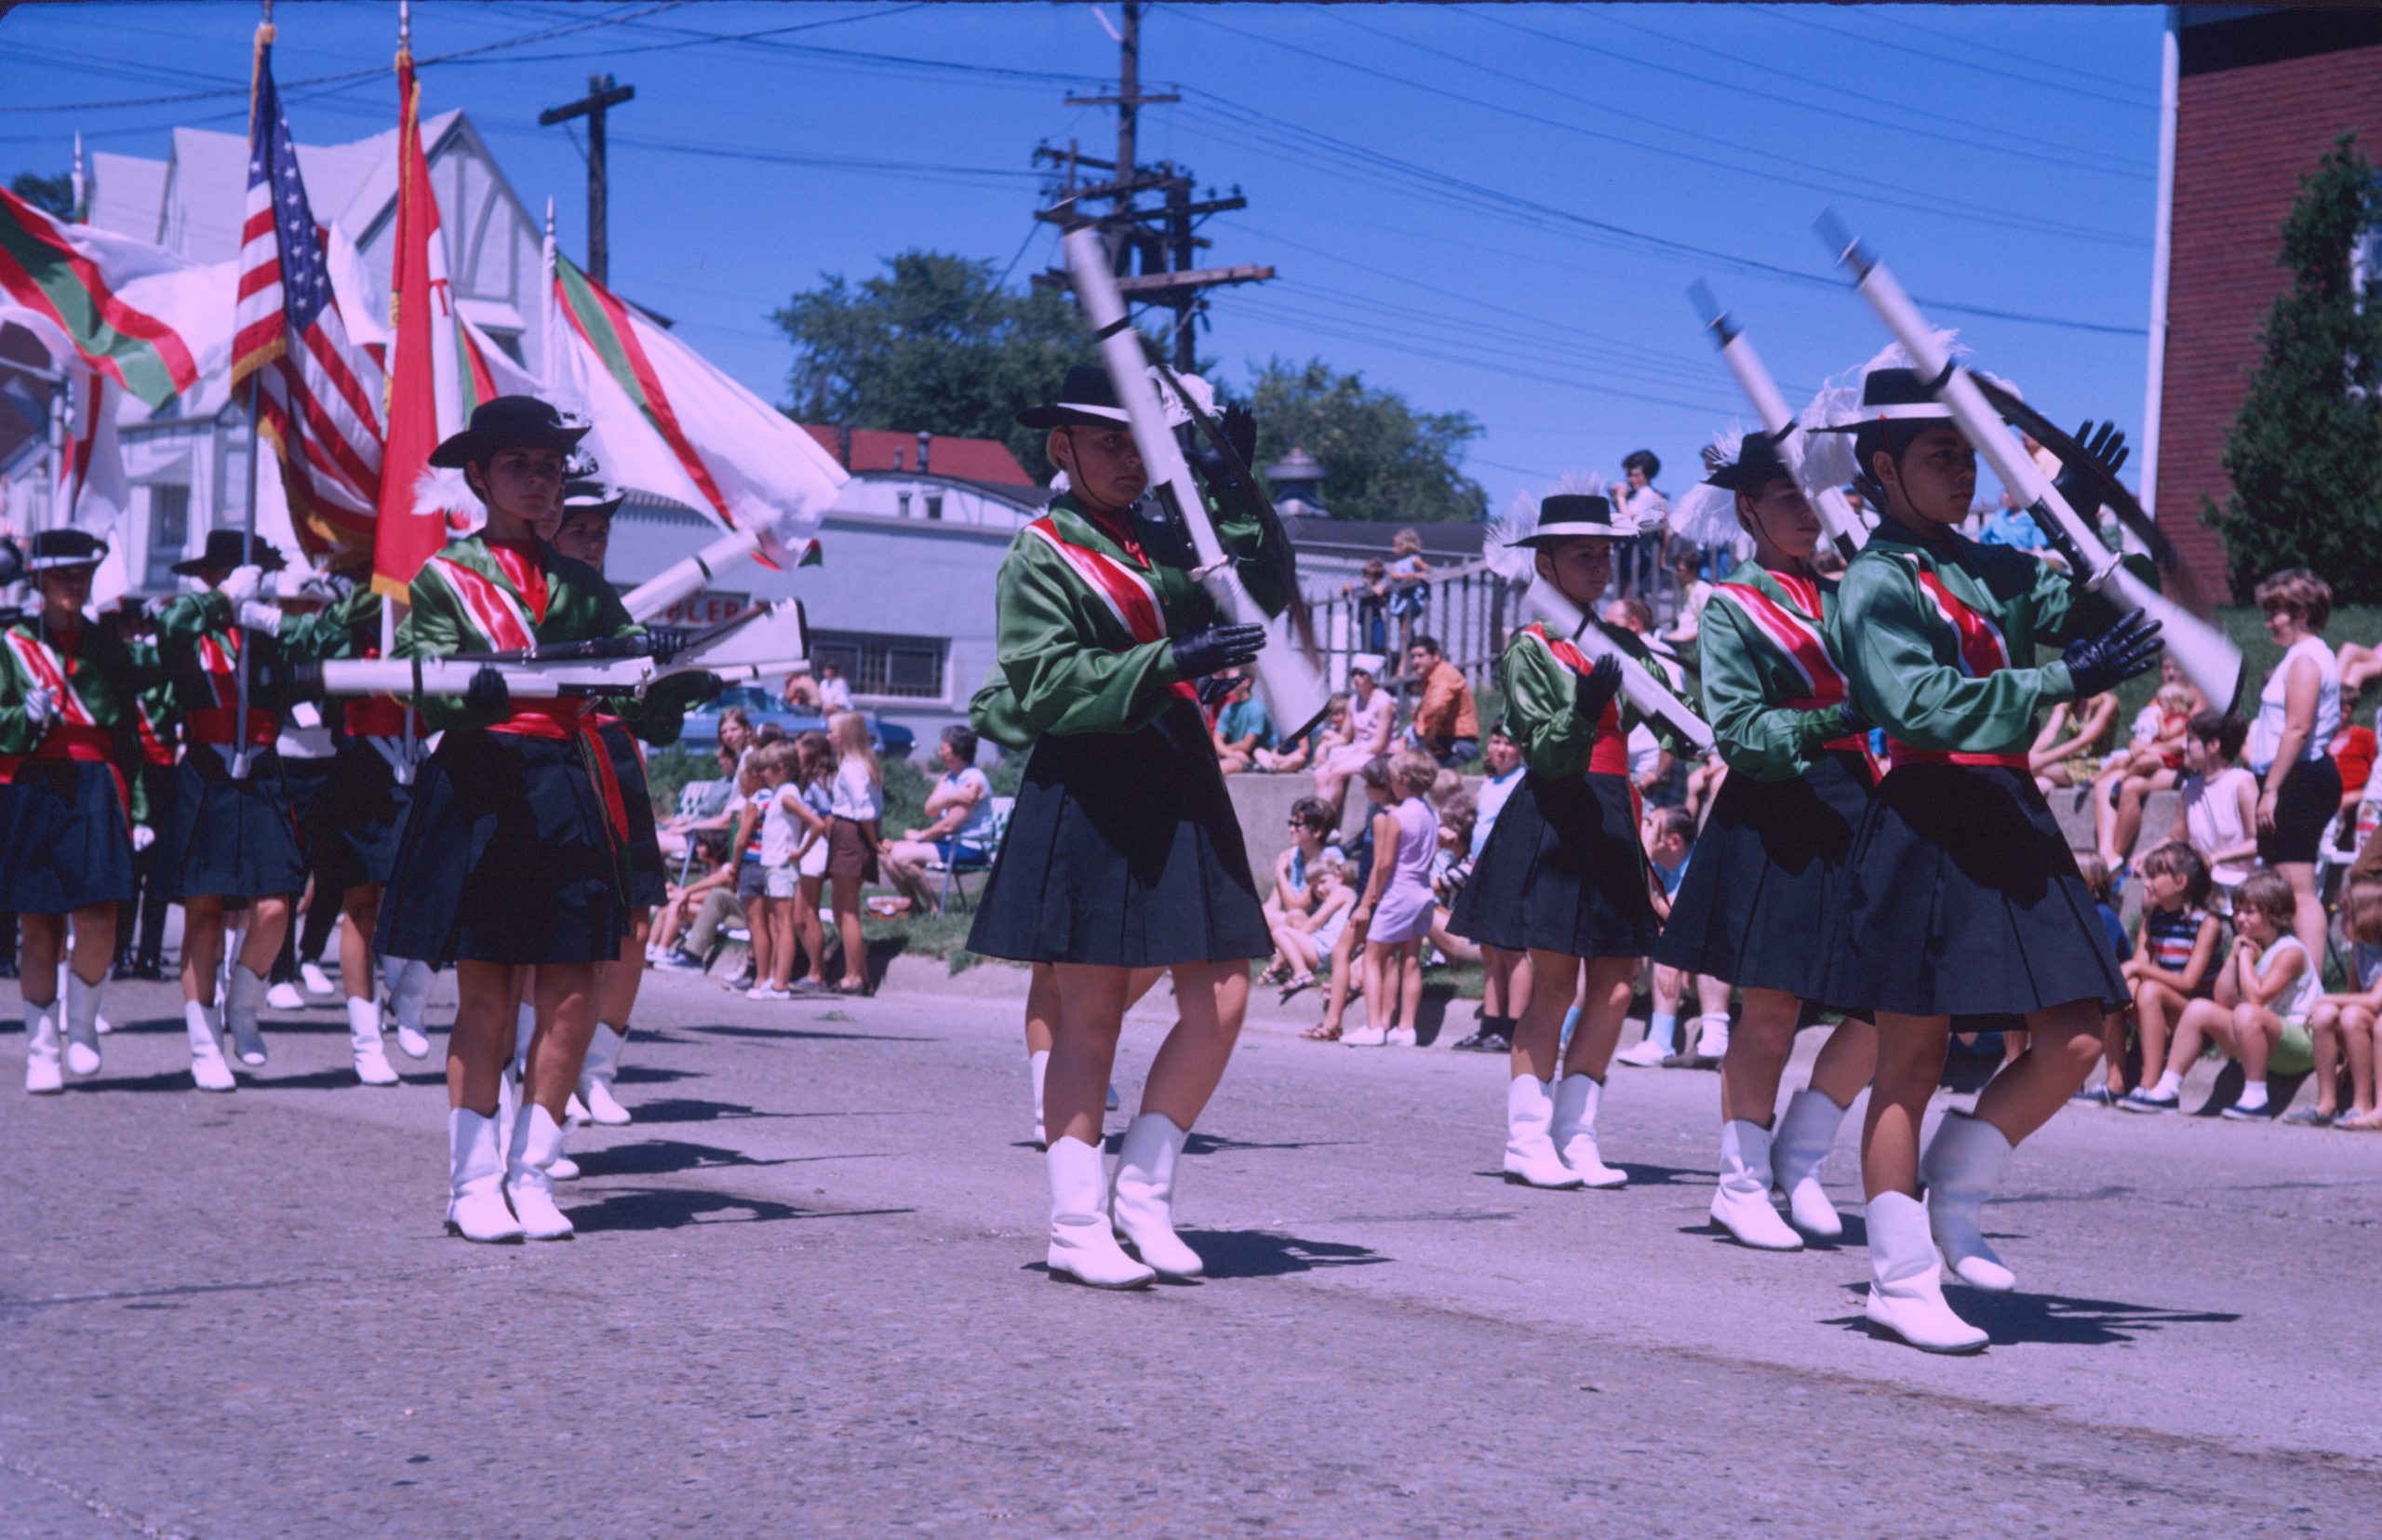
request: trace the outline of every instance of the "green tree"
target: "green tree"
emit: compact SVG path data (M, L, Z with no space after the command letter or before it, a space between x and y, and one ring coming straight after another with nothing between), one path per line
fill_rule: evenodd
M823 275L820 287L796 294L771 318L796 349L784 410L802 421L1001 440L1038 479L1052 473L1041 449L1045 435L1015 425L1012 415L1026 406L1049 399L1070 364L1097 362L1097 352L1068 295L1057 290L1010 291L999 288L991 262L915 249L887 261L885 273L853 283L839 275Z
M26 170L16 174L10 183L10 191L24 201L60 219L71 220L74 218L72 177L65 173L48 177Z
M2283 229L2279 263L2292 273L2292 287L2275 301L2262 333L2262 357L2222 456L2234 493L2223 507L2207 501L2202 516L2226 541L2237 594L2245 600L2259 579L2280 568L2304 566L2324 575L2344 602L2382 600L2382 275L2367 274L2362 293L2353 275L2354 251L2382 216L2373 168L2355 146L2354 135L2343 135L2306 177Z
M1322 500L1334 516L1345 519L1403 523L1479 521L1486 517L1487 499L1483 489L1461 471L1464 449L1484 430L1468 412L1420 412L1395 391L1368 387L1358 374L1339 374L1317 358L1300 366L1277 357L1259 371L1248 397L1259 427L1257 463L1262 469L1299 445L1326 468Z

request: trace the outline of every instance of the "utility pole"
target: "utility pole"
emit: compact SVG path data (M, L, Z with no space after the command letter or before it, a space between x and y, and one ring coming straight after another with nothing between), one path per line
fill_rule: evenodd
M1064 182L1044 190L1055 201L1036 218L1064 224L1084 217L1082 204L1108 203L1111 210L1094 218L1126 301L1162 305L1173 313L1171 353L1175 368L1187 372L1197 368L1197 324L1206 288L1273 278L1273 267L1253 264L1205 269L1194 267L1198 250L1213 244L1196 231L1206 216L1247 206L1239 193L1193 201L1194 177L1171 161L1144 167L1137 161L1139 108L1179 101L1179 94L1141 89L1141 0L1125 0L1117 87L1113 94L1064 98L1069 106L1114 106L1117 112L1117 152L1112 163L1081 154L1072 141L1064 151L1046 145L1036 149L1034 160L1064 167ZM1037 287L1064 287L1068 280L1063 271L1037 275ZM1108 181L1082 185L1076 175L1083 167L1108 173ZM1145 191L1160 195L1157 208L1142 208L1138 196Z
M586 97L542 112L537 120L541 126L554 126L582 115L589 120L589 141L586 157L588 179L588 224L586 273L599 284L609 284L607 225L607 115L609 110L635 99L635 87L617 86L610 74L590 74Z

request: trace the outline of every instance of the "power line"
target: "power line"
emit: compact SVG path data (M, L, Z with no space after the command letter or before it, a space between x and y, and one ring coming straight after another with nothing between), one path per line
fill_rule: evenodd
M2022 62L2037 73L2051 71L2119 90L2140 92L2142 106L2156 107L2158 95L2148 87L2133 86L2121 78L2050 62L2032 56L1922 26L1880 9L1865 12L1864 20L1880 23L1955 44L1966 49L1997 55Z
M1982 74L2136 109L2147 104L2143 101L2073 86L2055 86L2034 75L2002 69L1949 54L1883 41L1860 32L1834 26L1774 7L1758 6L1751 8L1778 20L1840 36L1852 38L1878 47L1903 52Z

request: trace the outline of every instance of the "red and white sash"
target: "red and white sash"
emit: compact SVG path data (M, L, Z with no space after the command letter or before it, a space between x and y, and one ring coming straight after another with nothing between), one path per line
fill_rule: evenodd
M1028 524L1025 530L1049 544L1140 645L1165 639L1168 635L1163 608L1155 586L1141 572L1102 552L1070 542L1060 533L1053 519L1046 516ZM1198 700L1197 687L1187 681L1178 681L1170 688L1175 693L1194 702Z
M1753 584L1729 582L1716 585L1715 593L1731 600L1786 660L1801 680L1812 709L1842 702L1849 693L1845 677L1829 649L1820 623L1822 603L1816 583L1798 576L1772 571L1767 574L1797 602L1784 606Z
M1590 753L1589 773L1627 775L1629 770L1626 740L1620 728L1620 703L1618 695L1608 703L1599 722ZM1538 622L1524 627L1521 634L1541 643L1564 668L1583 676L1592 671L1595 663L1568 639L1551 636Z
M1971 677L1981 677L2013 665L2007 643L1998 624L1959 597L1935 573L1926 568L1916 556L1904 554L1904 559L1910 562L1922 594L1932 601L1940 618L1956 632L1961 671Z
M96 727L95 718L80 697L57 656L34 636L12 629L7 632L7 642L20 669L35 685L47 689L56 699L59 714L56 720L70 726Z
M422 569L435 574L456 596L468 621L493 650L509 650L534 646L536 618L515 587L497 581L459 561L442 555L431 557ZM538 583L533 591L542 601L544 596L544 584Z

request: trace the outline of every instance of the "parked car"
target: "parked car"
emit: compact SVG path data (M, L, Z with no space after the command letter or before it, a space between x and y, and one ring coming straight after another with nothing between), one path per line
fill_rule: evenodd
M743 708L756 730L767 724L776 723L789 737L806 730L825 730L826 719L821 713L787 706L781 698L757 686L733 686L703 707L687 714L678 746L695 753L707 753L716 749L718 740L718 722L721 712L731 706ZM908 758L915 748L915 733L900 724L864 716L876 751L881 757Z

